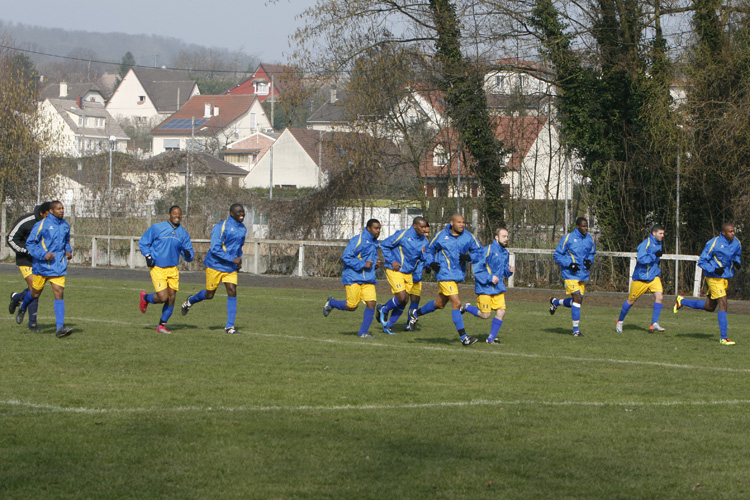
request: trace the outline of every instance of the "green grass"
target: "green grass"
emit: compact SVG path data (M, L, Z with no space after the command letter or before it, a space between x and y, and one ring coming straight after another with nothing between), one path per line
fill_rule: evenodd
M569 310L561 308L551 318L545 305L510 301L500 338L503 346L460 346L447 310L421 318L419 332L386 336L373 325L374 341L356 338L362 310L322 317L321 307L328 294L343 299L343 287L323 291L239 287L238 336L224 335L225 293L195 306L186 318L177 311L170 322L171 336L155 334L158 306L141 315L137 309L138 290L150 284L69 278L66 294L67 324L77 330L68 340L54 338L51 290L44 291L39 313L42 333L28 334L7 314L0 318L3 332L0 353L0 498L343 498L517 499L538 498L746 498L750 493L747 455L749 414L746 317L729 314L730 337L739 343L733 347L719 346L715 315L682 310L676 317L666 307L660 323L668 329L664 335L648 333L651 298L644 298L630 311L623 335L613 333L617 309L583 305L582 340L571 337ZM490 322L466 317L467 330L485 340ZM4 296L22 283L15 275L0 275ZM183 285L178 302L200 286Z

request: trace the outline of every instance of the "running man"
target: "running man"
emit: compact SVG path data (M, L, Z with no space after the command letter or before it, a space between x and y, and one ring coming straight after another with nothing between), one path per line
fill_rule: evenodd
M439 287L439 294L438 298L417 309L409 310L409 326L412 330L421 316L442 309L450 302L452 306L452 319L460 337L462 345L469 346L477 342L476 338L466 334L462 316L460 310L462 306L457 283L464 281L466 262L478 262L481 258L483 248L472 234L465 230L465 220L463 216L457 213L452 216L450 224L433 238L425 252L425 260L436 274Z
M649 328L651 332L662 332L666 331L658 324L663 302L663 289L660 277L660 259L663 254L663 240L665 233L664 227L656 223L651 229L651 234L637 247L637 260L633 275L628 299L624 302L618 319L616 323L616 333L622 333L624 320L628 312L642 294L646 292L653 292L655 301L653 305L652 320Z
M691 308L713 312L718 305L719 310L717 314L720 333L720 345L735 345L735 342L727 338L728 323L727 318L727 292L728 280L734 276L734 272L741 268L741 243L735 236L735 225L731 223L723 223L720 235L707 242L699 258L698 265L705 273L708 290L708 300L704 301L684 299L682 295L677 296L675 305L673 310L675 314L684 306Z
M583 335L579 327L581 312L582 300L585 293L585 283L589 278L589 270L593 262L596 251L593 239L588 233L589 226L587 219L580 217L576 220L576 229L572 232L567 234L559 243L554 253L554 260L561 268L561 272L566 288L566 293L572 297L562 300L551 297L549 311L552 316L560 305L571 309L571 313L573 328L573 336L582 337Z
M489 345L499 345L497 338L499 331L502 326L506 308L504 293L506 289L503 279L510 277L514 271L514 267L509 265L509 253L507 249L510 234L506 228L502 227L496 230L492 243L485 248L483 254L483 259L473 265L475 284L475 291L477 295L477 303L476 307L467 302L461 309L461 313L466 312L483 319L491 318L491 311L496 312L491 324L490 333L486 341Z
M333 309L345 311L356 311L360 302L364 302L366 306L358 334L360 338L371 339L375 337L368 332L374 316L377 298L376 293L376 268L380 266L377 258L379 245L378 240L381 229L381 223L376 219L369 219L362 233L350 239L342 255L344 266L341 280L346 290L346 301L336 300L332 297L328 298L323 308L323 314L326 318Z
M242 248L245 242L246 229L243 223L245 216L245 211L243 205L236 203L230 206L229 215L226 220L218 223L213 227L211 234L211 247L203 262L206 267L206 289L202 290L196 294L188 297L181 307L182 314L186 315L195 303L213 298L220 283L224 283L227 291L227 319L225 327L225 334L236 334L235 319L237 311L237 303L236 290L238 282L238 272L241 268L242 258Z
M173 312L176 297L176 293L179 289L179 274L178 267L180 254L186 262L191 262L194 257L194 252L189 234L181 225L182 211L179 206L175 205L170 208L168 220L152 225L144 234L139 241L139 249L146 259L146 263L149 268L155 293L148 294L144 291L140 291L140 299L139 308L142 313L146 313L148 304L154 304L163 303L162 313L156 329L157 333L172 334L165 326Z
M421 297L423 274L424 272L431 273L431 268L425 265L424 254L419 260L412 276L413 284L410 293L409 313L407 316L407 323L404 328L405 331L414 331L412 327L409 325L408 318L411 311L419 308ZM429 221L424 228L425 233L425 237L428 237L430 229ZM395 319L392 323L389 319L389 324L395 324Z

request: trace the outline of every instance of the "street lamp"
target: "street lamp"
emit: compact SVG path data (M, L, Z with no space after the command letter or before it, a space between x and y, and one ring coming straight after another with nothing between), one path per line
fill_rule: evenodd
M107 264L111 266L111 229L112 207L112 184L113 162L113 151L116 145L116 136L109 136L109 175L107 195L107 203L109 208L108 213L108 229L107 252Z

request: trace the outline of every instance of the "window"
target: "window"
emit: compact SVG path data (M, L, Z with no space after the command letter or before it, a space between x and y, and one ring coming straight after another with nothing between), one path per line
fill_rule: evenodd
M168 151L180 150L180 140L178 139L164 139L164 148L167 152Z
M145 95L142 95L138 97L138 104L142 104L145 103L146 97Z
M444 166L448 164L447 158L444 147L441 145L437 145L434 150L433 155L433 166Z
M255 89L255 93L261 95L268 95L269 93L269 85L267 81L259 80L254 82Z
M256 114L254 113L250 113L250 128L253 129L257 128Z
M498 92L505 92L504 76L500 75L496 75L495 78L495 91Z

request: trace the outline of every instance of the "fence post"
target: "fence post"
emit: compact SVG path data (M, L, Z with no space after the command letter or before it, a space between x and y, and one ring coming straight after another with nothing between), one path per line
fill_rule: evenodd
M1 237L0 241L0 258L5 257L5 246L7 234L7 202L2 203L1 228L2 239Z
M258 242L254 242L254 265L253 269L254 274L258 275L259 263L259 256L260 246Z
M91 256L91 267L96 267L96 261L98 250L97 239L96 237L92 237Z
M698 298L700 295L701 284L702 274L702 270L696 261L695 266L696 266L695 271L694 277L693 296Z
M304 270L304 266L305 248L303 243L300 243L299 247L298 266L298 273L299 277L303 277Z
M632 283L632 278L637 262L637 257L630 257L629 274L629 278L628 293L629 293Z
M514 267L515 265L516 260L514 252L509 254L509 259L508 264L510 267ZM509 277L508 278L507 283L507 287L510 288L514 288L514 280L515 270L513 274Z
M131 238L130 240L129 261L129 267L132 269L136 268L135 267L135 240Z

